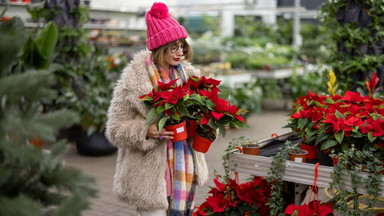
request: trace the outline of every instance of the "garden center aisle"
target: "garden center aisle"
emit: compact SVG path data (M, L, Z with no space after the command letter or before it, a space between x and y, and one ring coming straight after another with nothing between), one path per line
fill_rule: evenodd
M90 157L82 156L77 153L74 144L68 153L65 158L66 163L68 166L75 167L83 171L96 177L99 189L99 194L98 198L92 200L92 204L90 208L83 212L82 216L135 216L135 209L119 201L113 196L112 189L112 182L115 166L116 154L100 157ZM282 128L286 123L289 111L280 109L263 109L265 110L256 115L251 115L247 121L249 128L245 129L230 129L224 139L221 135L206 154L206 158L210 174L210 179L207 185L203 187L198 187L196 194L196 205L198 205L205 201L208 194L206 193L210 190L209 186L213 184L213 173L214 169L218 171L220 175L225 173L222 167L222 162L221 158L228 144L233 138L241 136L247 136L252 139L259 140L270 137L273 132L279 134L291 131L286 128Z

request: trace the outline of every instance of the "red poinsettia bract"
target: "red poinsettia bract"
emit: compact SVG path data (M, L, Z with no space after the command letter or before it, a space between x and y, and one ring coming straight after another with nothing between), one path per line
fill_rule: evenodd
M299 216L314 216L312 215L322 216L333 215L332 203L331 205L330 203L324 204L320 204L320 206L318 200L314 200L309 203L310 204L297 205L291 204L286 208L284 212L286 216L292 215Z

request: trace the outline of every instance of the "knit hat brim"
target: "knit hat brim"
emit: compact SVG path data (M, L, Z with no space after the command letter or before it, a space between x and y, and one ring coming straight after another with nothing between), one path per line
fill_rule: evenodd
M176 40L183 38L185 39L188 35L184 27L179 25L180 26L175 26L171 28L167 28L159 32L147 39L147 45L149 50L153 50L159 47L169 43Z

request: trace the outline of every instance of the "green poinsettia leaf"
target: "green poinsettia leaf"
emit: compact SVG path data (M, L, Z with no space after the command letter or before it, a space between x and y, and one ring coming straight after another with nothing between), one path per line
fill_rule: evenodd
M224 138L226 134L225 126L223 124L219 124L219 131L222 135Z
M195 93L189 96L190 101L191 100L194 100L200 103L201 103L202 100L201 99L200 95L199 95Z
M173 106L174 108L174 105L169 103L165 103L165 110L168 110L172 108Z
M323 144L321 146L321 150L325 150L326 149L331 148L337 145L339 143L335 140L328 140Z
M212 128L212 130L216 130L217 128L217 126L214 122L212 118L211 118L208 123L208 126Z
M215 105L212 101L207 99L206 101L205 99L206 105L210 110L214 110Z
M373 132L368 132L368 140L369 138L370 142L372 142L378 137L375 137L373 136Z
M183 101L187 101L188 100L190 96L187 94L183 97Z
M186 107L184 103L180 105L178 111L179 109L179 111L183 116L187 116L191 118L193 118L189 113L187 108Z
M140 99L143 101L151 101L154 99L147 95L144 97Z
M236 115L240 115L244 114L248 112L249 111L244 109L240 109L234 114Z
M195 82L199 82L201 79L202 78L196 77L194 77L191 75L188 77Z
M317 132L318 131L314 130L313 131L308 128L307 127L306 132L308 138L314 136Z
M323 133L318 136L317 137L315 143L316 145L329 138L329 135L324 133Z
M299 127L300 129L304 129L308 121L308 119L306 118L300 118L298 122Z
M162 130L163 127L164 129L164 126L168 118L168 117L164 115L160 117L158 121L157 127L158 133Z
M326 98L324 101L328 104L333 104L336 102L331 98Z
M235 119L236 120L231 121L231 126L238 128L248 128L248 126L243 122L239 120Z
M178 113L177 115L177 113L174 107L173 109L172 107L173 111L171 113L171 118L177 121L180 121L180 117Z
M162 106L158 106L156 109L156 114L159 115L164 112L165 108L165 107L163 104Z
M378 119L380 119L384 121L384 117L382 115L375 113L373 113L372 116L375 121Z
M336 132L335 137L339 144L340 143L341 144L343 140L344 136L344 131L342 131L337 133Z
M152 108L148 113L146 121L146 124L149 125L152 121L156 115L156 108Z
M335 114L337 118L340 118L345 119L344 115L342 114L337 110L336 110Z

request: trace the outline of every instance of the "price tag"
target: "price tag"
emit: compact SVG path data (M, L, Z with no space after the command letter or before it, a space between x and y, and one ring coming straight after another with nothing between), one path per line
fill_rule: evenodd
M180 127L176 129L176 132L179 133L184 132L184 127Z
M302 163L302 158L300 158L296 157L295 160L295 162Z

